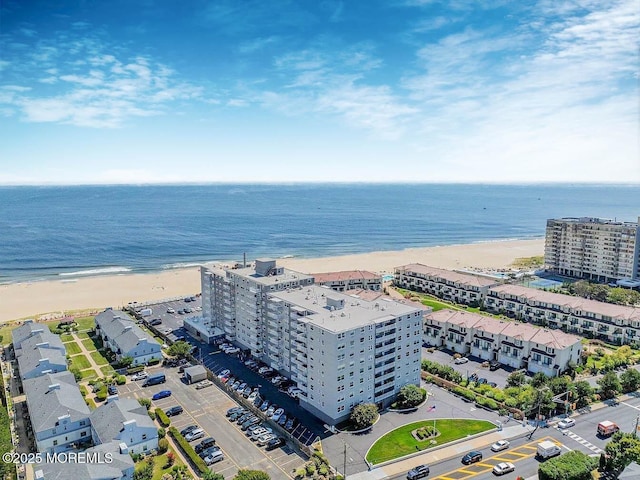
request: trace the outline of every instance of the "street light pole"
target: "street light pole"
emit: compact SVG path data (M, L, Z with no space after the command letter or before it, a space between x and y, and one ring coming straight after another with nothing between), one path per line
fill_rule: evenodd
M347 476L346 470L347 458L347 446L346 442L343 441L344 445L343 456L343 479L346 480Z

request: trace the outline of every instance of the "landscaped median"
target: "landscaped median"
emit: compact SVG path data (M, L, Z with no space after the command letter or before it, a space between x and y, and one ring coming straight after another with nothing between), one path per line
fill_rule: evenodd
M191 445L180 433L175 427L170 427L169 432L181 449L191 462L201 474L206 473L209 469L202 458L197 454L196 454L194 449Z
M425 420L411 423L397 428L379 438L371 447L367 453L366 459L369 464L374 465L393 460L421 451L425 450L474 435L497 428L494 424L484 420L462 419L436 419L434 420ZM434 424L436 429L436 437L423 434L427 432L431 434Z

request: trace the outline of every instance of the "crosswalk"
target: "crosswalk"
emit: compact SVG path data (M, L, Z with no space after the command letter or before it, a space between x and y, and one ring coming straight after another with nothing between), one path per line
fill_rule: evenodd
M603 450L576 434L570 431L566 430L565 429L564 434L570 438L571 438L590 450L595 453L599 454L603 452Z

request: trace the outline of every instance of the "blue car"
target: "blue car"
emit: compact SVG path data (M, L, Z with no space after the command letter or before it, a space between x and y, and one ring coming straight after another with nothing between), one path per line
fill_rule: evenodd
M172 392L169 390L163 390L157 393L152 396L152 400L157 400L171 396Z

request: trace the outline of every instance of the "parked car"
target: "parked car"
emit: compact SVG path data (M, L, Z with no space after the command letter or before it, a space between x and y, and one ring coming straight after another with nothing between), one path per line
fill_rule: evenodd
M233 413L228 417L230 421L235 421L246 413L246 409L242 409Z
M279 408L277 409L276 409L271 417L273 421L277 423L281 417L284 413L284 409L283 408Z
M163 390L158 392L152 396L152 400L157 400L171 396L172 392L169 390Z
M207 449L215 445L215 439L212 437L208 437L204 439L203 439L195 448L196 453L199 453L206 449Z
M502 365L498 362L495 361L490 363L490 371L494 371L499 369L501 366Z
M185 437L187 434L196 429L199 428L197 425L189 425L181 430L180 432L183 437Z
M238 425L242 425L246 420L255 415L252 414L254 413L248 412L244 414L237 419L236 422Z
M237 388L241 383L241 381L237 380L233 382L233 384L229 383L231 382L228 383L229 387L233 390L237 389Z
M292 417L287 420L285 426L284 425L285 430L290 431L294 430L295 426L295 419Z
M154 318L156 319L152 319L149 323L153 326L157 326L162 324L162 320L159 318Z
M268 409L270 405L270 402L267 400L266 400L261 404L260 409L261 411L266 412Z
M253 430L249 436L252 441L253 441L257 440L260 436L267 433L271 433L269 429L268 431L264 426L256 425L257 428Z
M280 437L275 437L268 441L266 445L266 450L273 450L282 446L286 444L286 442L284 438Z
M213 453L205 458L204 460L206 465L210 465L218 462L224 460L224 455L222 451L218 450Z
M203 460L207 457L210 456L216 452L221 450L220 447L216 446L211 446L198 453L198 454Z
M271 367L265 366L260 368L259 367L258 373L262 375L264 375L269 372L273 372L273 370Z
M182 300L186 303L190 303L192 301L191 298L192 297L186 297Z
M564 419L558 423L558 428L561 429L566 429L575 426L576 423L574 419L570 418L565 418L567 419Z
M179 405L177 405L172 407L165 411L165 414L169 417L177 415L183 413L183 407Z
M174 314L176 313L175 309L171 308L167 308L166 312L170 314Z
M245 434L247 437L251 437L256 431L260 431L264 430L264 427L262 425L256 424L251 426L246 430Z
M204 437L205 435L205 431L201 428L196 428L196 429L190 432L184 437L187 441L191 442Z
M227 409L226 416L228 417L234 413L244 410L242 407L233 407L228 410Z
M255 391L251 392L247 399L249 402L253 403L258 396L259 394L257 390L253 390Z
M466 465L467 465L481 461L483 457L482 453L478 451L472 451L468 453L462 458L462 463Z
M224 369L217 375L219 379L225 376L230 374L231 373L229 369Z
M111 395L117 395L118 393L117 387L114 385L109 385L108 388L108 394Z
M236 388L235 389L237 392L241 394L247 386L247 383L245 382L243 382Z
M283 414L280 418L277 423L281 426L283 427L285 426L287 421L288 421L288 418L286 414Z
M478 378L476 383L479 385L485 384L489 382L488 381L486 378Z
M253 392L253 388L251 386L247 386L242 392L243 397L248 398L251 394Z
M149 374L145 371L140 371L142 372L135 373L131 378L131 380L136 381L145 379L149 377Z
M499 440L491 446L491 450L495 452L501 451L509 448L510 444L507 440Z
M258 363L257 361L252 359L249 359L244 362L244 365L250 368L251 368L257 365Z
M241 425L241 429L242 431L246 431L250 426L260 423L261 419L255 416L253 416L248 419Z
M256 407L260 407L262 404L263 400L260 395L257 395L254 401L253 400L253 405Z
M195 387L195 388L199 390L214 385L212 384L214 383L207 379L208 380L203 380L197 383Z
M262 435L256 440L257 444L261 446L265 444L276 436L271 433L266 433Z
M226 348L225 353L229 355L233 355L239 353L240 351L240 349L236 347L232 347L232 348L227 349Z
M416 480L427 477L430 472L428 465L419 465L411 469L407 474L407 480Z
M277 406L276 405L272 405L268 407L269 408L265 411L265 415L270 418L271 417L272 417L275 412L277 408Z
M493 473L497 475L501 475L512 472L515 470L515 466L513 463L509 462L503 462L498 464L493 467Z
M454 361L455 364L464 364L469 362L468 358L464 357L459 357L461 358L456 358Z

